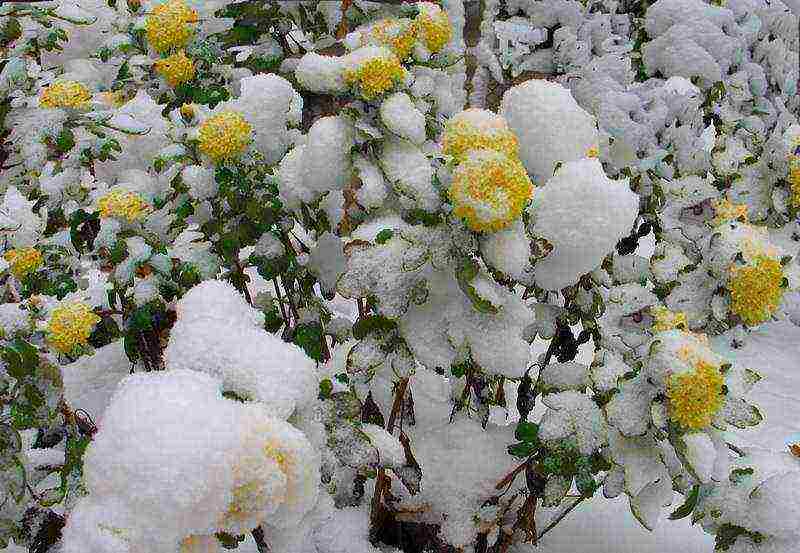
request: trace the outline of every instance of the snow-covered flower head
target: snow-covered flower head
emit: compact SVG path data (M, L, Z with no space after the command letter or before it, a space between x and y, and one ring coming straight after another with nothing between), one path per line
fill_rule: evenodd
M87 344L90 336L96 324L100 321L100 317L95 314L91 306L81 302L65 302L58 306L51 312L47 327L47 338L49 343L58 351L65 354L72 353L80 346Z
M5 251L4 258L10 265L10 270L17 279L21 279L40 268L43 263L43 258L41 253L38 249L31 247L24 247Z
M522 164L516 159L494 150L478 150L470 153L466 159L454 169L453 176L448 195L453 205L453 213L456 217L463 218L471 229L477 231L495 231L503 229L519 216L533 194L533 186Z
M167 0L155 6L146 18L145 27L148 42L157 52L162 53L186 46L192 39L198 19L198 13L182 0Z
M252 141L252 126L241 113L231 110L225 110L210 117L203 122L198 129L199 147L200 151L216 163L234 160L244 153Z
M434 53L440 52L451 40L453 33L453 28L446 11L442 10L439 6L431 2L419 2L415 5L419 8L419 13L415 19L420 41L429 52Z
M448 120L442 138L442 150L444 154L453 156L457 162L463 161L470 151L484 149L499 151L512 159L518 156L519 145L516 137L503 117L490 111L475 108L471 108L456 114Z
M414 21L406 18L385 18L358 30L360 46L381 46L389 48L401 61L406 59L411 53L417 39L417 27Z
M121 186L116 186L97 200L97 207L102 218L115 218L126 221L130 223L142 220L151 210L151 206L149 206L139 194L128 190Z
M195 68L194 61L186 55L185 51L181 50L167 57L159 59L155 62L154 67L157 73L165 79L169 86L174 87L178 86L193 79L195 75Z
M355 89L360 96L366 100L372 100L395 88L405 81L406 71L402 66L397 56L390 50L384 47L370 46L365 46L349 54L345 58L346 67L344 73L344 80L351 87Z
M67 108L76 110L88 108L93 95L86 86L80 82L64 80L57 80L42 90L39 100L40 107L51 109Z

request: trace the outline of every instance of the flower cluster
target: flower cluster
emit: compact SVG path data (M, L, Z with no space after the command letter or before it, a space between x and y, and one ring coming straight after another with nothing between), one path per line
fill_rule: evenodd
M41 93L39 101L41 106L45 108L56 109L61 108L80 109L87 108L92 97L91 93L85 85L79 82L64 80L58 80L43 89Z
M31 247L25 247L5 251L4 258L10 265L10 269L16 278L21 279L40 268L43 263L43 258L41 252L35 248Z
M160 53L164 53L174 49L185 47L193 37L194 31L194 26L198 21L198 13L182 0L167 0L155 6L146 19L145 26L147 40L154 50Z
M131 222L140 221L149 213L150 207L142 198L139 194L120 187L116 187L98 199L97 206L101 217L106 218L118 218Z
M89 305L81 302L68 302L54 308L50 316L47 326L47 335L48 341L57 351L67 354L74 352L77 348L86 344L100 318Z

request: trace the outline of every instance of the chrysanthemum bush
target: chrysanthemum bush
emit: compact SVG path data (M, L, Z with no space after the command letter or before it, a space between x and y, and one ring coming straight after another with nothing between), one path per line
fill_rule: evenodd
M626 496L632 513L647 530L685 516L716 536L717 551L787 553L800 541L800 448L771 452L738 446L731 430L757 426L764 417L747 398L761 368L740 366L715 351L713 336L741 345L750 331L785 315L800 281L800 146L797 15L779 0L487 1L466 20L465 2L59 0L1 3L0 119L4 135L0 158L0 280L0 547L16 544L34 553L218 553L227 548L279 553L529 552L576 507L594 495ZM579 350L595 352L590 363L575 361ZM643 239L656 243L652 256L640 247Z

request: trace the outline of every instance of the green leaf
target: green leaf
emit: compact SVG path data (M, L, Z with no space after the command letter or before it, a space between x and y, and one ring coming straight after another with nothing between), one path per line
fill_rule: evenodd
M330 398L333 388L333 384L331 380L326 378L320 382L319 387L319 399L326 399Z
M692 513L698 502L700 489L699 485L694 485L685 501L682 505L669 515L669 520L678 520L687 517Z
M513 444L508 447L508 453L513 456L517 457L522 458L528 457L536 451L536 447L534 444L527 442L518 442L520 443Z
M38 354L38 350L32 345L21 339L16 339L12 344L3 348L2 358L7 365L7 370L10 375L18 380L34 374L39 363Z
M394 321L381 315L371 315L357 320L353 327L353 335L356 340L361 340L371 333L384 334L396 330L397 327Z
M393 237L394 233L393 229L382 229L377 235L375 241L378 244L384 244Z
M538 437L539 427L537 424L525 421L520 421L517 426L515 433L515 438L523 442L538 443Z
M323 354L322 351L322 327L317 323L298 325L295 330L293 338L294 343L302 348L308 356L317 361L322 361Z

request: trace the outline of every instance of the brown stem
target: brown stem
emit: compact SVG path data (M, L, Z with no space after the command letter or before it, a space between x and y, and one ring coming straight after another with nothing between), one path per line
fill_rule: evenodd
M265 539L264 532L261 526L259 526L252 530L252 535L257 546L259 553L269 553L270 551L269 545L267 544Z
M384 510L382 504L382 497L388 483L388 479L384 468L379 468L376 480L374 494L372 498L370 515L371 527L371 533L374 535L380 524L384 516ZM389 433L392 433L398 416L400 412L408 385L409 377L404 377L399 382L396 388L391 412L386 426Z
M498 482L495 487L496 490L502 490L510 485L519 473L523 471L526 467L528 463L528 459L516 467Z
M281 289L277 277L272 279L278 301L278 303L281 313L282 317L285 322L287 327L290 326L290 320L288 319L284 304Z

